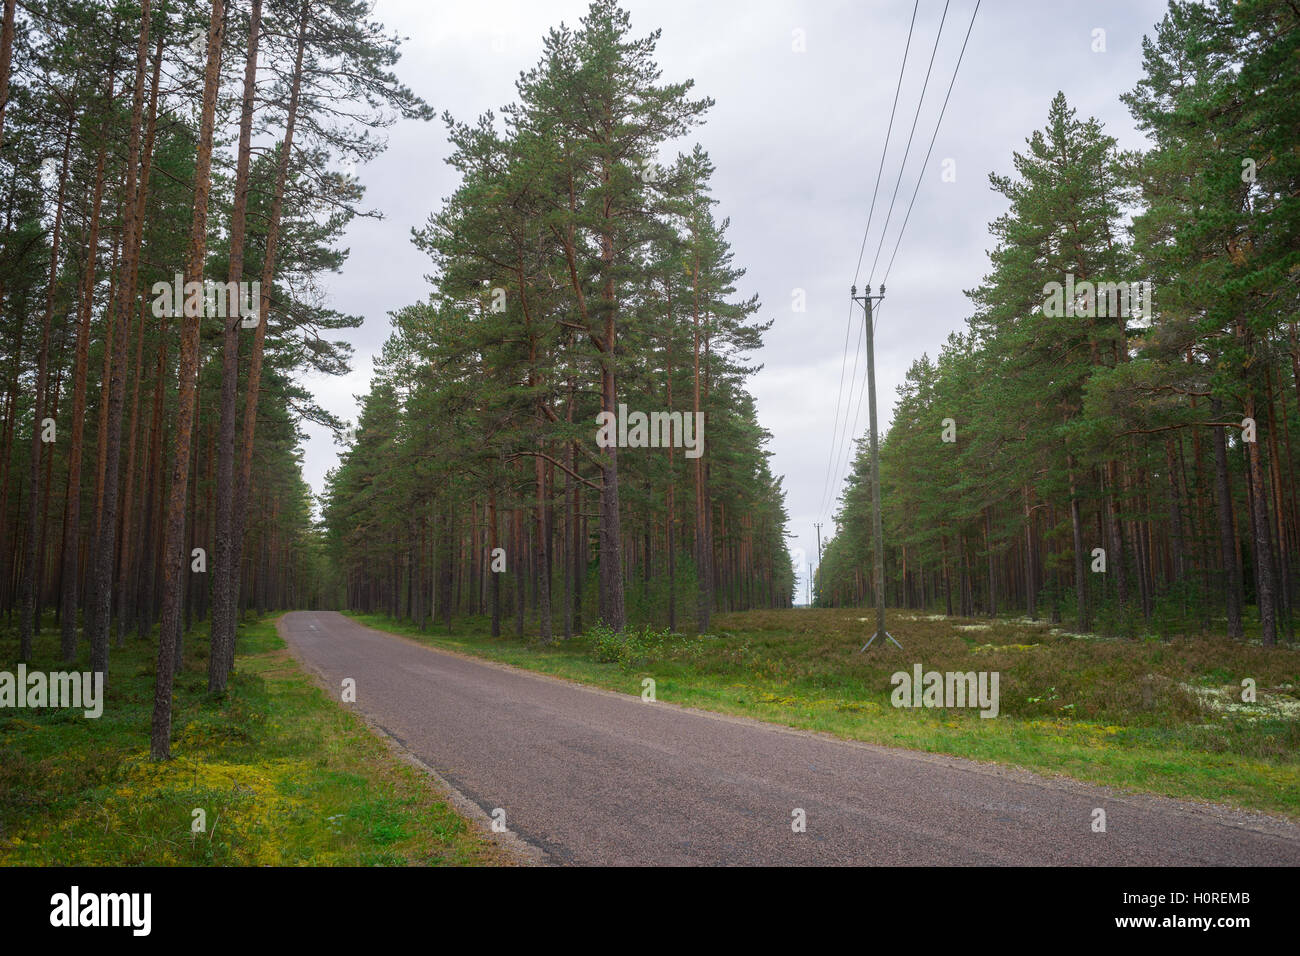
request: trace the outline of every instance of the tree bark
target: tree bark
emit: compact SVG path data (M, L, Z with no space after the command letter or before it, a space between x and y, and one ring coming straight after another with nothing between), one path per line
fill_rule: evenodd
M126 344L138 275L138 262L143 220L143 208L138 195L137 163L139 158L144 82L147 63L151 0L143 0L126 168L126 181L123 197L123 251L117 284L117 320L113 333L108 409L104 432L107 437L103 489L97 525L93 593L95 606L89 620L92 670L103 674L107 686L112 596L112 572L115 565L121 430L125 392Z
M238 569L232 564L236 550L232 539L234 494L234 473L237 387L239 368L239 338L244 297L242 292L236 294L239 306L226 318L223 333L219 423L217 445L216 510L213 597L208 683L209 693L225 693L236 628L235 598ZM245 68L231 225L228 281L236 284L242 282L253 119L262 0L252 0L248 49Z
M1225 431L1223 426L1214 426L1213 431L1217 502L1219 525L1221 562L1223 566L1228 632L1229 637L1240 639L1244 637L1242 617L1242 575L1240 565L1237 560L1232 497L1228 469ZM1222 412L1222 401L1214 397L1210 403L1215 420L1219 420Z
M285 134L281 146L266 240L258 318L251 349L246 391L241 465L236 482L231 524L231 552L229 562L236 586L233 592L232 606L238 608L238 569L241 559L247 508L250 495L252 463L265 336L271 305L271 292L274 279L284 197L300 100L304 52L306 46L310 7L308 0L303 0L300 10L290 97L286 117ZM226 674L233 670L234 640L223 641Z
M65 502L64 532L62 544L60 614L62 660L66 664L73 664L76 655L79 577L81 478L90 330L94 292L109 123L107 114L101 129L101 140L97 156L87 243L87 258L79 308L77 339L75 355L74 390ZM110 75L105 102L106 110L113 100L114 78Z
M1268 502L1261 455L1258 441L1243 442L1246 454L1248 478L1251 490L1252 533L1254 542L1256 563L1255 570L1256 593L1261 625L1261 640L1266 647L1276 645L1276 603ZM1245 415L1258 421L1255 396L1251 390L1245 400Z
M185 559L180 547L184 539L186 498L195 407L201 314L202 308L190 309L188 301L182 318L179 354L177 423L163 541L163 602L155 684L155 694L151 733L151 757L155 760L170 759L171 701L179 631ZM193 213L185 272L186 283L203 282L215 112L220 76L219 69L223 30L223 0L213 0L208 29L208 46L196 162Z
M37 363L37 374L33 396L33 422L27 510L27 536L25 542L22 587L22 608L20 624L20 659L27 662L32 658L34 634L39 630L38 592L41 587L37 547L41 496L42 422L47 381L49 344L56 289L60 248L72 138L75 124L73 102L70 97L67 129L61 164L54 222L52 227L49 278Z

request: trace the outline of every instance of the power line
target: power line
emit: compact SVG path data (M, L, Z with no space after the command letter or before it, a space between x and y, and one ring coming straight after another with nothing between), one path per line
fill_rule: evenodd
M858 263L855 271L854 284L856 284L874 212L876 197L882 174L892 128L911 41L913 34L917 12L920 0L916 0L911 20L903 57L898 78L886 136L883 148L867 224L861 245Z
M900 247L902 238L909 220L923 178L937 138L955 82L982 0L977 0L951 77L945 95L925 157L922 162L908 207L888 263L882 285L887 281ZM927 69L926 79L913 121L912 131L909 135L908 145L905 150L903 163L905 164L925 94L925 86L927 86L946 16L950 0L946 0L943 16L941 18L939 30ZM836 480L834 487L838 487L847 476L848 468L851 460L850 453L852 446L851 442L846 446L841 446L842 453L839 457L840 466L835 472ZM856 409L854 411L852 428L849 434L856 435L864 393L860 393ZM878 260L894 203L891 198L890 212L887 216L885 224L882 230L881 242L872 266L872 277ZM878 328L880 307L874 310L873 335ZM850 382L849 405L845 409L845 425L848 426L848 408L852 406L852 382ZM904 169L901 165L893 196L896 197ZM828 502L824 495L823 514L830 507L834 500L833 493ZM858 267L860 271L862 253L860 252ZM855 282L859 273L855 272ZM891 129L893 116L891 112ZM838 419L838 403L837 405L837 421ZM895 106L897 101L896 91ZM878 174L877 187L879 182Z
M908 157L922 106L926 95L935 57L942 35L950 0L945 0L945 4L927 68L902 160L899 169L889 207L867 283L870 287L887 232Z
M821 503L818 510L818 516L822 515L826 507L836 446L836 438L838 431L840 406L843 399L844 373L847 365L848 345L852 327L852 303L850 307L842 360L840 384L837 393L837 402L832 431L832 438L828 454L828 462Z
M887 132L883 146L867 222L862 241L854 279L856 283L874 215L874 210L894 120L920 0L915 0L908 35L896 85ZM844 368L847 363L847 351L853 317L852 302L850 302L844 354L842 362L840 386L837 395L837 402L832 431L832 441L829 451L827 471L819 515L824 515L831 502L829 498L833 465L837 457L836 453L837 447L843 445L839 436L839 411L843 400ZM852 401L853 381L851 378L848 404L844 405L846 427L848 408ZM857 363L855 354L855 377Z
M862 350L863 334L860 326L858 340L854 348L854 367L849 379L849 393L844 408L843 430L837 429L832 436L832 465L839 462L842 457L841 452L848 437L848 414L853 402L853 393ZM819 513L819 517L825 517L834 499L824 496ZM837 479L842 473L842 466L828 471L828 479L833 477ZM828 487L833 495L835 483L828 483ZM852 302L850 302L850 330L852 325ZM859 396L859 408L861 402Z
M921 181L924 176L953 87L977 15L981 0L977 0L968 27L934 130L905 216L882 282L887 280L898 250L918 192Z
M842 486L852 459L852 454L862 407L862 403L867 391L867 384L864 371L864 380L858 395L857 405L854 414L852 428L846 432L840 446L840 453L837 457L836 479L833 487L838 488ZM849 403L845 411L845 426L848 427L848 408L852 406L852 392L850 392ZM828 511L836 500L832 498L828 505ZM862 344L864 338L860 333L859 348Z

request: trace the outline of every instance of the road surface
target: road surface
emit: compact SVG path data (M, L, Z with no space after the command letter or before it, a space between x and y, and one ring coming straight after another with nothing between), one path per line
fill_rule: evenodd
M1201 865L1300 865L1300 826L1264 816L1146 796L1120 795L1101 788L953 758L865 745L599 690L437 650L367 628L334 612L293 612L282 618L281 630L295 655L319 676L337 700L345 677L355 680L356 702L349 703L490 816L494 815L542 861L559 864L672 865ZM1092 832L1096 808L1106 812L1106 832ZM795 810L803 810L806 830L794 832Z

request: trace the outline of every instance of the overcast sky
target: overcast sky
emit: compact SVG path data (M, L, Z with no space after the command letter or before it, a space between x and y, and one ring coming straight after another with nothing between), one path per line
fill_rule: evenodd
M694 78L697 92L717 101L695 138L712 154L719 216L729 216L735 262L748 270L739 290L761 296L761 318L775 320L758 359L766 365L750 382L762 425L771 432L772 471L784 479L792 549L816 563L815 521L827 537L848 457L833 429L842 375L846 405L861 319L853 323L847 370L843 371L850 285L854 279L913 6L910 0L780 2L773 0L624 0L637 36L662 29L657 55L666 82ZM988 224L1006 205L988 185L988 172L1011 173L1011 155L1045 120L1049 103L1059 89L1082 116L1094 115L1127 147L1142 143L1118 97L1141 76L1140 42L1165 12L1165 0L983 0L930 160L920 169L976 0L951 0L874 282L882 278L918 175L921 187L887 285L888 298L880 313L876 354L882 432L891 418L896 389L913 359L936 352L970 312L963 291L978 285L987 268ZM324 406L352 421L389 330L389 312L428 295L429 260L410 244L410 233L456 188L442 123L403 122L390 130L388 151L358 173L383 221L358 220L348 232L349 260L328 284L334 308L366 317L363 327L347 333L357 352L350 376L306 380ZM587 0L378 0L374 16L406 40L397 75L436 109L466 120L512 101L517 73L537 63L548 27L578 23ZM865 285L885 221L945 0L921 0L859 283ZM328 431L308 425L304 475L318 495L339 451ZM856 436L865 435L867 411L858 401L866 364L861 360L848 419L861 407ZM795 311L796 289L806 297L805 311ZM945 160L956 181L943 181Z

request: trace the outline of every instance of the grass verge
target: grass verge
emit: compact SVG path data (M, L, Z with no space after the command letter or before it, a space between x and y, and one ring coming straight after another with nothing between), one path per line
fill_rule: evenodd
M87 720L79 710L0 708L0 865L466 865L511 863L507 855L445 802L425 775L396 758L359 718L333 703L292 660L270 617L240 626L237 668L224 697L206 693L207 644L191 637L176 685L173 724L173 760L154 764L148 756L155 650L153 641L130 640L110 658L112 682L102 717ZM30 670L60 671L57 628L44 629ZM196 809L203 812L205 829L195 833ZM88 650L84 648L76 670L88 670Z
M485 618L456 621L452 634L440 625L431 633L387 616L349 613L358 622L439 647L621 692L641 694L645 677L654 678L657 699L877 744L990 761L1113 787L1263 811L1300 820L1300 648L1265 648L1224 639L1106 640L1060 632L1038 621L953 619L921 613L891 612L887 624L904 649L888 645L857 653L873 628L862 611L789 609L716 615L711 635L700 637L643 631L615 641L597 630L545 646L532 636L491 638ZM892 673L911 670L919 662L926 671L997 671L1000 676L1000 716L982 719L976 709L916 709L891 707ZM1254 681L1256 701L1240 701L1246 678Z

